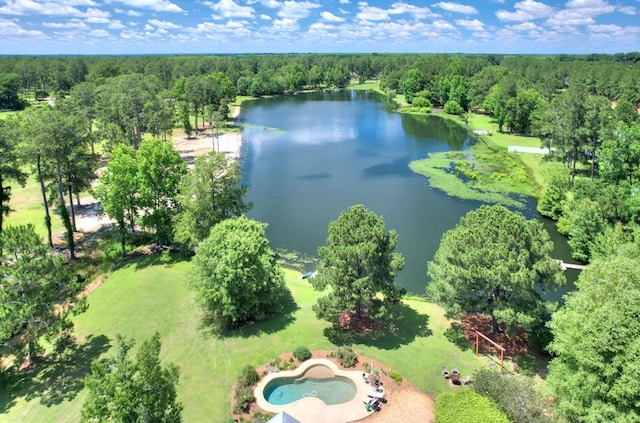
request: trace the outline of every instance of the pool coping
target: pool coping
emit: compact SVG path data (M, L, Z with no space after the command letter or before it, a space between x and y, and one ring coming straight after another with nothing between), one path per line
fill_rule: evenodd
M257 405L262 409L271 413L276 413L284 411L301 422L308 423L336 423L351 422L364 419L373 413L373 410L367 411L362 399L367 396L371 388L364 380L361 371L340 369L335 363L328 359L308 359L296 369L271 373L262 378L254 390ZM342 376L351 379L356 387L356 393L354 398L348 402L335 405L326 405L320 398L306 397L289 404L275 405L266 401L263 392L267 384L274 378L298 376L304 374L311 366L322 365L331 369L336 376Z

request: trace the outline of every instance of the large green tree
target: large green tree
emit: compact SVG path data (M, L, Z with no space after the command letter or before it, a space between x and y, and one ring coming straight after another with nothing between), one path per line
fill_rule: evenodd
M178 209L176 199L179 183L186 170L186 165L170 142L158 140L147 140L142 143L137 153L138 165L139 195L137 199L142 213L142 224L154 230L157 242L160 245L173 241L173 221Z
M242 200L249 188L239 185L242 177L239 165L235 162L228 162L223 154L211 152L196 159L194 165L183 178L179 188L178 202L181 208L181 213L177 216L176 229L176 240L183 243L191 248L208 236L212 227L223 220L231 217L238 216L247 211L251 208L251 204L245 204Z
M22 171L20 157L17 146L18 144L18 122L14 119L6 121L0 120L0 158L0 190L0 232L2 232L4 216L8 215L11 210L9 203L11 196L11 186L7 184L12 180L23 186L26 182L27 174Z
M123 258L126 252L126 241L128 232L135 233L135 221L138 216L139 207L138 200L139 185L137 160L135 150L130 146L119 144L112 152L112 157L107 166L99 176L99 183L93 188L93 194L100 202L105 213L117 222Z
M638 335L640 324L638 320L640 299L640 259L619 256L603 260L596 260L582 272L576 284L577 290L567 296L565 306L554 314L549 325L555 337L548 349L558 356L550 363L548 383L556 399L557 411L567 422L631 422L640 421L640 407L637 402L640 389L640 339Z
M318 318L337 324L343 312L353 312L355 319L361 318L365 309L368 316L374 319L380 319L390 311L389 306L399 302L405 290L395 288L395 275L404 267L404 259L400 254L394 252L397 241L397 233L393 230L386 232L383 218L377 215L360 204L352 206L329 224L327 244L317 249L321 260L317 276L312 282L315 289L321 291L330 288L327 295L320 298L313 308Z
M131 339L116 335L116 353L114 357L93 361L91 365L92 373L84 379L88 394L82 406L82 420L86 422L107 421L144 423L148 422L167 423L180 423L183 406L177 399L176 387L179 381L179 368L173 364L162 367L159 357L161 346L159 333L156 332L154 336L142 343L134 359L128 355L134 343Z
M510 324L520 324L528 328L539 323L545 311L545 305L538 291L539 287L550 288L564 283L564 276L558 263L549 256L554 246L541 222L526 219L522 214L511 211L501 205L485 206L467 213L455 227L444 234L433 260L428 263L428 274L431 280L427 288L427 296L440 304L452 315L475 311L492 316L492 332L497 332L497 319Z
M242 216L237 218L227 219L212 228L209 236L197 246L193 260L193 267L188 277L190 285L195 289L198 301L204 310L206 318L220 330L236 327L244 322L261 320L281 310L282 306L280 302L281 294L284 288L284 278L266 238L263 224Z
M57 338L71 330L70 310L83 310L77 304L76 295L81 287L77 278L65 263L62 255L53 255L35 232L33 225L25 226L8 226L0 235L0 249L2 253L0 267L0 339L4 340L13 337L13 342L8 343L21 361L24 357L28 363L39 353L43 351L43 341L53 342Z

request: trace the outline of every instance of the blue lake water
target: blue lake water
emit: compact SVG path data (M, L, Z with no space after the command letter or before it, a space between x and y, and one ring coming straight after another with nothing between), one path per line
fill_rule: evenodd
M351 205L360 203L384 218L387 230L393 229L399 233L397 249L405 258L405 267L396 278L397 284L416 294L423 294L427 283L426 264L435 254L443 233L454 226L466 213L480 206L479 202L453 198L430 187L425 177L414 173L407 167L410 161L426 157L427 153L467 149L471 141L465 128L451 121L433 116L410 116L389 111L377 93L345 90L310 93L245 102L239 120L244 124L243 137L246 148L246 159L243 165L244 183L251 187L246 199L255 205L248 216L269 224L266 233L272 247L297 251L310 256L317 256L317 249L326 243L328 224ZM558 236L553 225L545 222L557 246L555 256L568 261L568 248L564 239ZM529 201L523 213L529 218L536 218L535 201Z

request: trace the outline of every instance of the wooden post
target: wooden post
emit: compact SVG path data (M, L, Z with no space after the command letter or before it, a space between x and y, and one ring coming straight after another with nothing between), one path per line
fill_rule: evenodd
M501 372L503 371L503 367L504 357L505 348L495 342L486 336L482 334L478 331L476 331L476 355L479 355L479 341L480 337L481 337L486 340L498 349L501 353L501 357L500 366Z

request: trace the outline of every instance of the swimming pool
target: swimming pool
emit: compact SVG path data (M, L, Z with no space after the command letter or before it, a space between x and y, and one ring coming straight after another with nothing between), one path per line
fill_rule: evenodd
M361 371L340 369L337 365L330 360L319 358L311 358L301 364L299 368L265 375L255 388L254 393L257 405L263 410L275 414L281 411L285 411L300 421L309 422L335 423L349 421L358 421L370 415L373 411L365 407L362 401L362 397L367 397L370 386L363 380Z
M270 403L276 405L282 405L291 403L307 397L315 397L321 400L327 405L332 405L341 404L350 401L355 397L357 390L355 383L350 379L346 377L338 376L327 378L317 378L304 376L300 378L288 377L277 378L270 381L265 387L263 393L266 400Z

